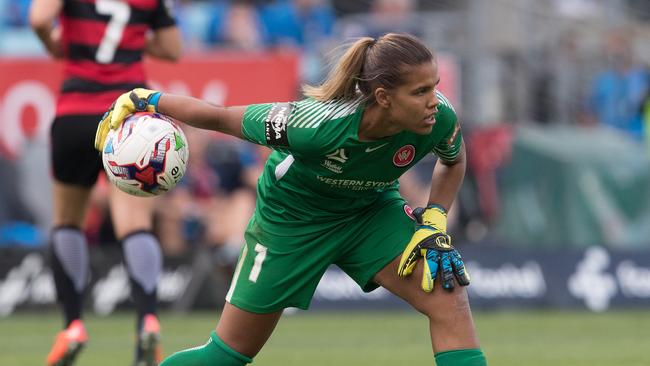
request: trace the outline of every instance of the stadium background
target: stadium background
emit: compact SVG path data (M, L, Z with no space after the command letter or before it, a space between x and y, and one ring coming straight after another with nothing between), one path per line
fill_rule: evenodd
M184 38L184 56L180 64L148 63L152 87L230 105L299 98L299 83L321 81L341 45L357 36L403 31L418 35L437 52L441 70L441 89L458 110L468 146L469 172L451 216L451 233L473 276L470 295L483 345L492 364L507 365L532 358L541 364L594 365L604 364L650 365L650 356L639 351L646 334L632 329L649 329L650 281L650 86L650 2L639 0L364 0L360 1L328 0L173 1ZM54 290L45 255L50 218L48 133L59 81L58 65L48 60L25 21L29 0L0 0L0 338L0 364L32 364L44 355L58 321L54 312ZM267 151L216 135L199 134L188 129L192 160L185 184L158 201L158 230L167 260L158 295L168 314L162 317L166 350L200 342L223 302L242 227L254 201L253 185ZM356 364L390 363L390 355L417 354L412 362L430 360L421 317L404 312L406 305L380 291L365 295L335 267L322 280L308 314L286 318L256 364L295 364L322 357L321 364L351 363ZM91 242L92 282L88 292L92 318L110 346L96 351L110 353L131 341L116 329L128 327L120 310L129 307L128 281L111 233L104 198L105 185L97 186L86 230ZM414 207L425 201L432 160L423 162L402 181L403 193ZM345 343L364 338L358 352L347 354ZM323 352L305 340L342 352L341 359ZM102 364L100 352L81 356L90 364ZM43 345L39 356L26 348L34 339ZM306 353L298 355L289 345L297 344ZM378 311L356 316L364 308ZM602 102L610 96L616 103Z

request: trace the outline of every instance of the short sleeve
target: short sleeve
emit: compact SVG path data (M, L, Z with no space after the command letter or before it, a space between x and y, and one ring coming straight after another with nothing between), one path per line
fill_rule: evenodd
M442 160L452 162L456 160L460 153L463 139L462 136L461 126L457 119L457 116L453 108L450 103L442 94L437 94L440 100L439 113L436 118L441 120L447 126L447 132L440 141L433 149L433 152Z
M293 108L293 103L268 103L266 104L254 104L248 106L244 114L242 126L242 133L247 140L256 144L277 148L285 148L289 146L287 130L287 124Z
M270 147L276 150L289 151L293 154L309 156L319 156L329 151L342 141L349 128L360 118L362 111L357 101L338 101L320 102L309 98L302 101L252 105L248 106L244 114L242 126L242 133L245 139L254 143ZM355 136L358 131L354 130Z

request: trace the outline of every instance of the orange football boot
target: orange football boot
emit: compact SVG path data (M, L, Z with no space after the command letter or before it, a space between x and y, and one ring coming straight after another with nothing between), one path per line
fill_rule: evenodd
M160 325L156 316L152 314L146 314L143 320L143 326L138 338L136 358L135 366L157 366L162 360L162 352L160 344Z
M55 341L50 352L47 357L47 366L69 366L73 364L75 359L84 346L88 339L88 337L82 320L76 319L65 329L57 334Z

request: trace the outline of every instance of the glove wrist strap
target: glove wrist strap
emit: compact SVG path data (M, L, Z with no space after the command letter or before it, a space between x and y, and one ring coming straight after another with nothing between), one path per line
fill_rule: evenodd
M148 99L147 102L148 104L153 106L156 113L157 111L158 113L158 103L162 93L158 92L154 92L156 93L151 94Z
M430 204L426 206L426 209L436 209L440 211L444 214L447 215L447 211L443 206L436 204Z
M433 227L446 233L447 223L447 215L446 211L443 207L436 204L432 204L427 206L422 216L422 223Z

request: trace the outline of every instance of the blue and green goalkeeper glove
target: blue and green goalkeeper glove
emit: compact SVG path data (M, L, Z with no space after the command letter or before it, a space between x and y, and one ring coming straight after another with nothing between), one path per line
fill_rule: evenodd
M119 96L109 109L103 116L97 128L94 145L96 150L102 151L104 143L110 129L117 129L128 116L136 112L157 112L157 107L161 92L140 88L136 88Z
M425 208L417 208L413 212L419 226L403 252L398 269L398 275L402 277L409 276L415 267L417 260L421 257L425 257L423 276L421 286L425 292L433 292L437 272L441 271L442 287L451 292L454 288L454 276L462 287L470 284L470 278L460 254L451 244L451 238L446 232L447 216L445 211L442 207L435 205L430 205Z

